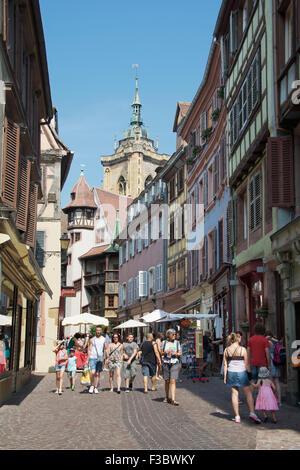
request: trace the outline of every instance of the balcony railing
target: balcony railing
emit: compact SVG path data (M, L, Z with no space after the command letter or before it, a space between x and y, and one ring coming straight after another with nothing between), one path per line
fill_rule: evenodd
M86 275L84 277L85 285L86 287L100 285L104 285L105 281L105 274L103 273L98 273L94 274Z
M78 228L82 227L92 229L94 228L94 219L85 217L81 216L83 217L74 217L74 218L69 220L68 223L68 228L70 229L74 228Z

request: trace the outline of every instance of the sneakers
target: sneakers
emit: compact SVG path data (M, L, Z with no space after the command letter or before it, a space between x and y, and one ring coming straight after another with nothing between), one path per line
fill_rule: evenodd
M94 388L94 393L97 394L100 392L98 390L95 386Z
M90 391L88 392L92 394L94 391L94 386L90 386L89 390Z
M129 393L130 392L129 388L125 390L125 393Z
M234 416L236 417L232 419L234 422L240 424L241 422L240 416Z
M132 391L133 389L133 384L131 383L129 383L129 391Z
M73 391L75 391L75 386L73 384L71 387L72 392Z
M253 420L256 424L261 424L261 420L258 418L256 414L252 413L250 413L249 418Z

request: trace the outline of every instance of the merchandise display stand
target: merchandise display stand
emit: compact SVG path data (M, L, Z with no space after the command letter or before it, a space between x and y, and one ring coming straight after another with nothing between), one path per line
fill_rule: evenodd
M201 375L201 357L203 357L203 336L202 330L200 331L195 329L195 334L194 332L195 338L195 354L196 352L195 361L199 360L198 361L198 375L191 379L194 383L197 382L206 382L210 381L206 378L202 378Z

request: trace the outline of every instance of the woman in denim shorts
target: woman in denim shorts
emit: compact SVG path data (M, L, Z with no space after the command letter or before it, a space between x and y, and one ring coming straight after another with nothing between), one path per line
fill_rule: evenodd
M248 362L247 350L240 345L241 337L238 333L231 333L228 337L228 346L224 352L224 382L226 385L231 387L231 392L232 404L235 414L234 420L236 424L241 422L239 414L239 387L242 387L246 397L250 412L249 418L259 425L261 422L255 413L254 408L254 403L249 381L250 369Z

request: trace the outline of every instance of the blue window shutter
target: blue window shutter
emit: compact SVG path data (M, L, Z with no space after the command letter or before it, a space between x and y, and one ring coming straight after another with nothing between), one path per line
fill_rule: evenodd
M119 265L122 266L123 262L123 249L122 245L119 249Z

